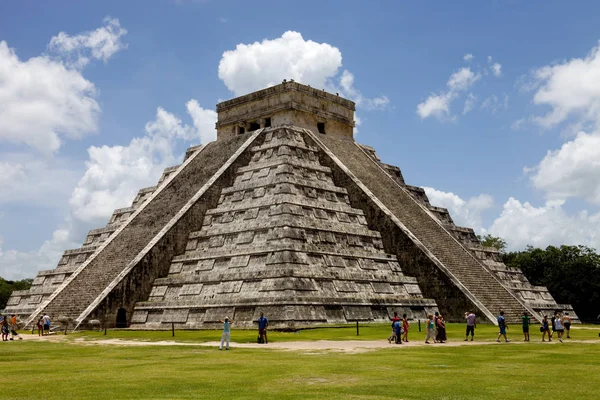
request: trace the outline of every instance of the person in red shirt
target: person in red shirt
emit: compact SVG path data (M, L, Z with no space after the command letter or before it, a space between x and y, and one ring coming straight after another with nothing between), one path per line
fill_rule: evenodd
M402 323L403 331L403 335L402 339L404 342L408 342L408 337L409 323L407 318L407 314L403 314Z

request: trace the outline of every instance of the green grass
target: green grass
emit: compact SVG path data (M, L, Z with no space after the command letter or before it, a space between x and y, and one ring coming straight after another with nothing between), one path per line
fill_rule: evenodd
M531 343L452 347L441 345L413 347L391 346L383 350L353 354L334 352L301 352L240 348L224 351L211 347L165 346L113 346L70 343L75 338L95 339L116 338L150 340L172 340L170 332L145 332L109 331L107 336L91 332L68 335L65 341L58 342L26 340L2 344L4 389L0 393L0 399L54 398L85 399L109 398L114 399L195 399L199 398L358 399L388 398L400 399L546 399L553 394L552 388L565 385L569 387L569 398L595 398L600 380L600 343L570 343L550 345L538 342L540 333L533 334ZM334 339L338 340L357 339L355 327L309 329L295 334L271 332L271 341ZM218 331L176 331L176 341L215 341L221 336ZM361 326L359 339L367 340L386 339L389 330L387 325ZM476 340L494 341L496 328L490 325L479 325ZM573 331L573 338L598 341L599 329L577 329ZM256 340L256 331L233 330L231 340L239 342ZM451 324L447 330L451 339L462 340L464 326ZM512 339L520 339L518 327L513 327ZM413 332L412 340L422 340L424 335Z
M359 325L359 336L356 335L356 325L350 324L333 327L324 327L300 330L296 332L286 332L268 331L268 337L270 342L301 341L328 340L381 340L387 338L391 333L390 324L367 324ZM216 330L199 330L194 331L176 330L173 338L171 330L155 331L109 330L105 337L103 331L86 331L67 334L68 339L77 339L94 340L110 338L115 339L150 341L203 342L220 340L221 332ZM572 328L572 335L574 339L585 340L599 339L600 325L596 329L591 325L585 326L576 326ZM493 341L497 338L498 328L490 324L478 324L476 331L476 337L478 341ZM231 337L233 342L248 343L256 342L257 336L257 330L246 330L236 329L233 325ZM450 341L460 341L464 340L465 324L447 324L447 335ZM418 324L412 323L409 333L409 340L424 340L426 327L422 325L423 332L418 332ZM510 339L519 340L523 339L520 326L509 326L508 334ZM535 325L530 328L532 341L541 340L539 325Z

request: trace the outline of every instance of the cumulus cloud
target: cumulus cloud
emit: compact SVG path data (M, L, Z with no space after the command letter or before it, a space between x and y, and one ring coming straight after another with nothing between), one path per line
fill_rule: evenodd
M51 205L62 205L68 198L68 194L77 181L78 177L77 167L67 160L37 157L33 154L23 153L2 153L0 161L0 204L13 204L39 206L47 207Z
M499 111L508 108L508 95L505 94L501 99L497 95L492 95L484 99L481 104L481 109L486 109L490 111L494 114Z
M446 83L447 89L439 94L432 94L424 101L417 105L417 113L421 119L431 117L435 117L439 119L450 117L450 109L451 103L463 93L469 89L481 78L481 74L473 72L470 67L463 67L451 75Z
M490 72L496 77L500 77L502 73L502 67L500 63L494 62L492 56L488 56L487 60L488 62Z
M549 151L535 169L531 177L532 182L536 188L544 191L549 199L564 200L571 197L579 197L596 204L600 204L600 134L589 134L581 131L574 139L567 142L559 149Z
M195 99L192 99L186 103L186 107L189 114L192 117L194 126L202 144L205 143L216 140L216 132L215 125L218 118L217 114L213 109L203 109Z
M473 60L474 56L472 54L468 53L463 56L463 60L469 62Z
M59 54L71 65L78 68L82 68L89 63L90 59L96 59L106 62L116 53L128 47L120 40L128 31L121 27L119 20L115 18L106 17L104 20L105 25L95 30L80 33L72 36L64 32L61 32L52 38L48 46L49 50L53 51Z
M465 100L463 111L463 115L465 115L471 111L474 107L477 100L476 96L472 93L468 93L467 98Z
M75 188L69 201L74 219L85 222L92 222L96 224L104 223L112 213L114 209L124 207L131 203L140 188L155 185L164 168L175 164L178 158L175 152L176 139L188 140L194 137L194 129L187 125L182 124L181 118L158 107L155 120L147 123L145 129L146 134L142 137L133 138L128 146L93 146L88 149L89 159L86 163L86 172Z
M477 234L482 231L482 213L493 206L493 198L487 194L483 194L464 200L459 196L451 192L440 191L430 187L424 187L426 193L432 205L449 209L450 214L456 225L466 227L473 228Z
M505 239L509 250L521 250L528 245L544 248L549 245L586 245L600 250L600 213L593 214L585 210L570 214L566 212L561 201L549 201L544 206L536 207L527 202L523 203L512 197L504 204L502 213L493 223L489 230L492 235L501 237Z
M156 185L165 167L177 164L182 158L182 154L177 154L177 144L186 141L195 141L199 139L204 142L215 136L214 122L216 118L201 107L196 100L192 99L187 104L188 111L194 122L194 126L185 125L180 118L160 107L157 108L156 118L145 125L145 136L133 138L127 146L91 146L88 150L88 159L85 172L76 184L68 202L70 206L70 214L54 233L52 239L48 240L37 251L0 250L0 274L5 277L17 278L32 277L37 270L55 268L64 249L78 247L88 230L104 226L115 209L129 206L141 188ZM25 186L33 185L32 179L44 175L40 170L37 174L31 174L32 163L0 162L0 172L7 172L3 178L15 187L20 179L26 177ZM0 201L14 201L18 193L5 193L3 190L0 194ZM51 191L40 178L40 195L46 198ZM63 182L70 182L74 174L67 171L63 177ZM52 173L55 183L60 177L54 177L60 170L56 169ZM42 169L43 164L35 170Z
M311 40L305 40L299 32L287 31L281 37L272 40L268 39L250 44L238 44L234 50L225 51L219 64L218 75L228 88L238 96L270 86L281 83L282 79L291 79L320 88L325 88L327 81L335 76L342 64L342 55L339 49L326 43L318 43Z
M0 141L25 144L43 152L52 153L60 147L61 136L73 139L80 138L97 130L97 124L100 108L95 99L96 91L94 84L84 78L79 71L67 68L62 62L53 60L46 56L33 57L26 61L20 61L14 50L9 48L5 41L0 41L0 104L4 105L0 109Z
M229 50L224 52L220 61L218 71L219 78L224 82L228 89L238 96L281 83L285 79L291 79L321 89L325 89L331 92L336 92L355 101L360 108L375 109L386 107L390 100L384 95L373 98L367 98L354 87L354 76L348 69L339 74L342 64L342 55L339 49L327 43L318 43L311 40L305 40L299 32L287 31L281 37L274 39L265 39L261 42L256 42L249 44L238 44L234 50Z
M529 89L534 88L536 91L533 98L533 102L538 105L550 106L551 110L545 115L534 117L534 121L542 127L551 128L571 117L593 122L598 125L600 121L600 45L593 48L585 58L575 58L539 68L533 72L533 80L523 84Z
M59 56L40 55L24 61L19 59L15 50L10 48L5 41L0 41L0 122L0 142L4 141L31 146L42 152L50 154L59 149L63 138L78 139L97 131L100 107L96 100L97 92L94 84L83 77L80 70L92 59L106 61L119 51L127 47L121 42L121 38L127 31L121 27L118 20L107 18L104 26L93 31L81 33L73 36L61 32L50 40L48 48Z

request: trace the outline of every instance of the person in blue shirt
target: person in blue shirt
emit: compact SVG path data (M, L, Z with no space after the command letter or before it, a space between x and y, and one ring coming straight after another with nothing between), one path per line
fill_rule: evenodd
M505 342L510 342L508 341L506 331L507 327L506 320L504 316L504 312L500 310L500 314L497 318L498 325L499 329L499 333L496 342L500 342L500 337L504 335Z
M268 320L264 315L262 311L260 314L260 318L258 319L259 337L259 343L268 343L267 338L266 330L268 326Z
M221 339L220 346L219 350L222 350L224 342L225 340L226 342L226 350L229 350L230 336L230 327L233 322L228 319L230 318L226 317L225 318L225 319L221 321L223 324L223 331Z

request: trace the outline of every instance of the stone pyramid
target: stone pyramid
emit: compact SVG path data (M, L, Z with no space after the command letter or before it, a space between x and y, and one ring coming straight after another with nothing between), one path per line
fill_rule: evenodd
M251 326L260 311L265 312L275 326L285 328L332 322L387 320L394 309L420 319L437 308L449 319L461 320L464 311L471 308L494 323L497 312L504 309L509 321L516 321L521 312L527 311L536 318L555 309L572 310L570 306L557 304L545 288L532 286L520 271L507 268L494 250L481 246L472 229L455 226L447 210L431 206L422 188L406 185L399 168L382 163L373 149L353 142L354 102L291 81L279 85L218 104L217 141L189 149L183 164L166 170L157 186L141 191L131 208L117 210L107 227L90 232L82 249L67 251L55 271L41 271L30 290L13 293L6 311L18 313L30 323L42 312L75 320L75 325L84 327L90 319L103 319L107 324L145 328L167 328L173 323L182 328L212 327L227 314L241 325Z
M251 157L248 165L237 169L233 185L222 189L217 207L207 210L201 230L190 234L185 253L173 259L168 276L155 280L148 301L136 304L132 324L156 328L169 321L193 328L210 326L229 315L240 325L252 326L261 312L265 312L274 328L330 322L387 320L394 309L422 319L427 311L436 309L435 301L423 299L416 279L403 274L395 256L384 252L380 233L369 229L362 210L351 207L346 189L333 184L331 168L319 165L319 148L305 140L305 132L289 127L267 129L248 151Z

